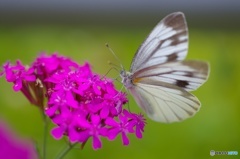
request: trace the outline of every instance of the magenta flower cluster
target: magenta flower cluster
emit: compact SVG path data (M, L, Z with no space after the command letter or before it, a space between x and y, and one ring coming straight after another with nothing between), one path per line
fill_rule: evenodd
M116 90L112 80L106 78L92 72L89 64L80 65L68 58L54 54L50 56L42 54L29 66L24 66L19 60L14 65L9 62L3 65L3 70L0 74L2 76L5 74L7 82L13 82L13 91L21 91L30 102L40 108L56 125L51 132L52 136L57 139L67 136L70 142L74 143L78 142L84 145L89 140L87 139L92 138L92 145L94 149L98 149L102 147L101 136L113 141L120 134L122 138L123 145L128 145L129 143L128 134L134 133L137 138L142 138L142 133L144 130L145 122L145 118L140 114L131 113L122 106L128 102L126 94Z

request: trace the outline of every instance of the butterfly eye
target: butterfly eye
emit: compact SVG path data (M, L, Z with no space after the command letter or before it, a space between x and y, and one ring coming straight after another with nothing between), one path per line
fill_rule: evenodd
M126 71L125 70L121 70L120 73L121 78L122 77L126 77Z

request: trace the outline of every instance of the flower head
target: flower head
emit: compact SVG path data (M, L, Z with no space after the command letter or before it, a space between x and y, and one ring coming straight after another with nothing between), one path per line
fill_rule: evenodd
M122 136L123 144L128 146L129 142L127 135L134 132L138 138L142 138L142 134L145 124L145 120L142 115L133 114L123 109L123 105L128 102L125 93L117 91L112 80L105 78L101 78L99 75L92 72L90 64L87 63L80 65L70 59L55 53L55 54L48 56L46 54L42 54L28 67L23 66L19 60L15 66L7 62L3 67L3 72L0 74L6 74L6 78L8 82L13 82L14 84L15 91L21 90L31 103L41 108L56 126L51 130L52 136L56 139L61 139L64 135L68 137L69 141L73 143L78 142L84 144L92 137L93 148L97 149L102 147L101 140L101 136L113 141L119 133Z

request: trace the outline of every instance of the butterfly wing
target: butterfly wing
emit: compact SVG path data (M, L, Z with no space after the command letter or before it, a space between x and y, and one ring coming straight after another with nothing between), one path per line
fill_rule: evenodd
M202 61L192 60L186 60L188 61L175 62L171 62L163 64L152 66L138 71L134 73L133 79L133 83L135 84L139 82L144 83L150 83L150 81L159 84L157 85L162 85L162 83L166 83L174 85L184 89L188 91L193 91L197 89L208 79L209 71L209 67L208 63Z
M150 118L156 121L168 123L179 121L186 119L194 115L199 109L201 105L199 100L195 96L188 92L189 91L195 90L200 86L207 80L209 72L208 65L206 62L197 61L191 60L193 61L172 62L164 64L152 66L142 70L138 71L133 75L132 80L133 86L131 92L139 106L145 111Z
M134 97L138 105L145 111L149 118L153 120L158 122L169 123L181 121L188 118L192 116L199 110L200 106L200 102L196 97L185 90L180 88L176 86L165 83L162 83L162 85L159 85L159 83L153 83L149 84L143 83L137 83L135 86L130 89L129 89L131 93Z
M167 16L157 24L157 25L142 44L137 51L133 59L130 70L133 73L139 70L152 66L172 61L180 61L184 59L186 57L188 49L188 30L187 25L184 14L180 12L176 12L171 14Z

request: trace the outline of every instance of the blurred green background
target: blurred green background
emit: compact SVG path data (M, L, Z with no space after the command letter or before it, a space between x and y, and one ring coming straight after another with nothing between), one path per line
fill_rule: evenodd
M39 53L44 51L50 54L54 52L67 56L81 63L89 60L95 73L104 74L109 70L108 60L118 64L110 52L104 45L108 43L120 59L123 65L128 69L135 51L151 30L164 16L175 11L181 11L185 13L188 22L190 41L188 59L196 59L208 61L211 67L211 71L209 79L202 87L193 93L200 99L202 106L199 112L192 118L180 123L168 124L157 123L148 119L143 138L139 140L134 135L130 136L130 146L122 146L120 137L114 141L103 140L103 148L95 152L91 147L91 142L87 143L86 147L82 150L76 148L67 155L66 159L83 158L89 158L98 159L102 158L127 159L134 158L143 159L148 158L152 159L167 158L239 158L239 156L209 156L210 150L221 151L240 151L240 83L240 76L239 71L240 65L239 52L240 32L239 17L240 13L236 9L236 5L226 1L219 1L215 4L204 0L195 4L183 0L184 5L177 5L182 1L172 1L176 3L148 1L147 5L125 1L115 4L108 2L101 4L96 1L85 3L78 2L75 6L73 1L66 2L73 5L60 6L46 2L35 5L26 1L30 6L21 4L18 8L16 4L3 1L0 4L0 64L8 60L13 62L17 59L21 59L24 64L30 64ZM6 121L23 137L32 139L42 145L43 126L38 109L30 105L21 93L16 93L11 89L12 85L7 83L4 79L0 79L0 118ZM48 139L48 159L53 158L64 146L66 140L55 141L49 134ZM129 95L131 111L141 112L133 98ZM113 71L107 77L115 78L118 74ZM121 85L116 82L120 90Z

